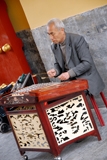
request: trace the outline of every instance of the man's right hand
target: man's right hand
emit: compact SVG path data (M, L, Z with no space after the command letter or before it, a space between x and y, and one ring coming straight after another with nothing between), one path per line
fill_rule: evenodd
M55 77L56 75L56 70L54 69L50 69L52 70L47 71L48 76L51 78Z

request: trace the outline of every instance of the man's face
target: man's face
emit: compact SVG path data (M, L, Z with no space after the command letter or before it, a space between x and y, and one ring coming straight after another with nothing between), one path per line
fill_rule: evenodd
M53 23L49 25L47 29L47 32L52 42L56 44L61 43L64 41L65 37L65 33L63 28L60 29L56 27L54 23Z

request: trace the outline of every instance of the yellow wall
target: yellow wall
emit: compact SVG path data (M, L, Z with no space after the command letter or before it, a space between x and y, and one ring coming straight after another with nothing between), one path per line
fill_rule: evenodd
M95 8L102 6L107 4L107 0L67 0L5 0L5 1L7 5L7 10L11 21L14 28L16 32L29 28L31 28L32 29L46 24L48 20L54 17L56 17L62 19L78 14Z
M9 16L14 29L16 32L29 28L29 25L26 18L21 5L19 1L20 0L5 0L5 1L7 5L7 11Z
M48 20L55 17L58 18L63 19L80 13L96 8L107 4L107 0L73 0L20 0L20 2L24 11L29 24L31 29L41 26L47 23Z

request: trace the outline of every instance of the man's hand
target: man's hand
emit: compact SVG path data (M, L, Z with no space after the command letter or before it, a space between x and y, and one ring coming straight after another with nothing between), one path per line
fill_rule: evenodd
M55 69L52 69L47 72L47 73L50 78L52 78L56 76L56 73Z
M57 77L61 80L67 80L71 77L70 76L68 72L65 72L63 73Z

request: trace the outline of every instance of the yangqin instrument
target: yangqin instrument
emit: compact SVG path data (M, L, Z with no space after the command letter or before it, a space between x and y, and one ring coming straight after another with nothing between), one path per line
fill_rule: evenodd
M24 159L28 159L28 155L25 155L25 151L42 151L49 152L53 155L55 160L61 160L60 154L65 146L83 138L87 136L96 136L100 141L101 138L95 122L84 91L88 89L88 82L85 80L77 80L66 82L52 82L41 84L35 84L16 91L12 93L1 98L0 103L4 108L13 132L16 141L20 152Z

